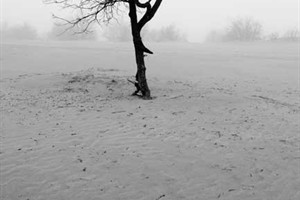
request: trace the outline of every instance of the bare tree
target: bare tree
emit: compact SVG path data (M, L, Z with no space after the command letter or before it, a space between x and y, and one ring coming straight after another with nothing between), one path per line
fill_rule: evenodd
M275 41L279 39L279 33L278 32L274 32L270 34L267 36L267 39L271 41Z
M300 34L299 29L295 28L293 29L291 29L287 31L286 32L283 37L283 39L287 40L288 41L298 41L300 37Z
M182 33L176 26L172 25L167 25L169 26L162 27L159 29L152 29L147 26L144 27L141 33L141 35L145 40L155 42L186 42L187 40L185 34ZM131 35L131 31L130 26L126 23L122 22L124 23L117 23L113 25L104 30L103 37L110 41L126 42L131 41L132 36Z
M73 27L78 26L82 28L82 32L88 31L91 24L96 23L100 24L109 22L117 16L122 10L123 7L129 10L129 14L131 25L131 32L133 39L136 60L137 66L136 81L132 83L134 83L136 90L132 95L138 95L141 91L141 96L145 99L151 99L151 94L147 83L145 62L144 61L145 53L153 54L143 43L141 36L141 31L146 24L153 18L161 4L162 0L148 0L143 2L140 0L42 0L46 3L52 4L56 4L61 6L65 9L69 9L77 11L77 15L74 19L68 20L70 19L61 18L56 16L56 18L61 20L67 24L70 25L68 29ZM141 16L138 20L138 14L141 14Z
M38 34L35 28L31 25L27 23L25 23L23 24L10 27L4 24L2 28L1 26L0 33L3 39L22 40L34 40L38 39Z
M103 33L102 36L108 40L109 41L126 42L131 41L132 39L131 31L130 27L131 26L126 23L118 23L111 25L106 28Z
M226 35L226 39L231 41L235 40L242 41L252 41L260 39L262 32L262 25L257 21L251 18L249 18L245 17L247 18L238 18L232 21L229 27Z
M169 25L167 26L162 27L159 29L152 29L154 30L149 29L145 31L145 38L150 41L161 42L187 42L186 35L179 30L175 25Z
M225 38L225 34L223 30L211 30L207 35L205 39L206 42L222 42L226 39L223 38Z

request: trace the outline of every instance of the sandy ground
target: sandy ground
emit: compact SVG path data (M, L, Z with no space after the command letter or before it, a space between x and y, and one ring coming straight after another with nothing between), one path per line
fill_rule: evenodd
M155 44L151 47L157 54L146 59L148 66L148 81L155 99L147 101L128 95L135 89L127 80L135 71L132 49L130 44L108 44L23 42L11 43L1 44L1 149L0 153L1 165L1 200L118 200L132 200L136 199L151 200L205 200L216 199L239 200L293 200L300 199L300 154L299 115L300 111L299 92L298 50L296 44L225 44L221 45L175 44Z

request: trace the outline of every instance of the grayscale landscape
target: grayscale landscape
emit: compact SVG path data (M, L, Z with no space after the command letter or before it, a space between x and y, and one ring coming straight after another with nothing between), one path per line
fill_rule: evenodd
M136 66L132 41L127 41L126 28L114 27L105 31L103 40L90 37L71 39L72 35L66 35L60 40L57 35L48 33L48 38L42 38L28 25L2 29L1 46L0 109L1 113L0 158L0 200L11 200L182 200L300 200L300 153L299 32L294 35L287 32L262 35L252 40L229 40L229 35L221 31L207 31L207 36L201 38L202 42L192 41L179 26L172 25L161 28L148 28L145 34L145 43L155 54L145 56L147 78L152 98L147 100L131 95L136 88L129 80L135 80ZM109 33L122 31L126 32L117 36Z

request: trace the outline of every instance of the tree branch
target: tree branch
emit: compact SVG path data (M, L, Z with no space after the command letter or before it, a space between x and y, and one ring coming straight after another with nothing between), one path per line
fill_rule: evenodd
M148 8L146 7L151 6L150 2L152 1L150 0L146 1L148 2L142 3L138 0L135 0L136 5L141 8Z
M138 27L140 32L142 28L143 28L145 24L151 20L157 11L161 4L162 0L156 0L152 8L150 3L149 2L150 6L148 4L147 9L147 10L143 17L142 17L138 23Z
M95 22L99 23L101 21L107 23L112 19L114 19L114 16L118 14L119 8L118 2L128 3L130 0L74 0L42 0L47 4L55 4L60 6L64 9L71 9L78 12L79 16L74 19L68 20L61 17L55 16L54 17L66 23L63 25L71 25L67 30L77 25L82 27L82 33L88 31L89 27Z

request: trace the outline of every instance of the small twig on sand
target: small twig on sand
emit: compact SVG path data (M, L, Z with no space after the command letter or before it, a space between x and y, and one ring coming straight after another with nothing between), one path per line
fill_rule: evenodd
M130 80L131 79L127 79L130 83L134 84L135 88L136 86L136 91L131 95L136 96L140 96L138 94L141 90L140 86L139 86L138 82Z
M178 96L174 96L167 99L175 99L185 96L183 95L176 95Z
M155 200L159 200L167 195L165 195L165 194L164 194L160 196Z
M129 79L127 79L129 82L135 85L136 83L136 82Z
M127 112L122 110L120 111L115 111L111 113L113 114L115 114Z

